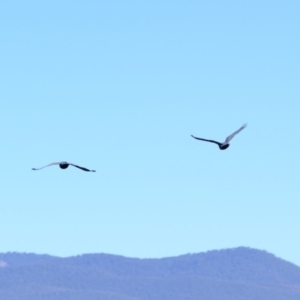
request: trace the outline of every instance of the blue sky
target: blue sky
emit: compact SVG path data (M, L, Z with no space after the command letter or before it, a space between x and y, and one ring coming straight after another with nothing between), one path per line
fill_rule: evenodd
M160 257L242 246L266 250L280 257L300 265L298 236L300 229L299 154L300 74L299 1L155 1L61 1L2 1L0 5L0 63L1 99L0 122L2 134L0 252L10 251L44 253L61 256L103 252L134 257ZM193 140L189 134L222 141L247 121L248 127L233 139L229 149L221 152L216 145ZM36 172L30 169L63 159L96 170L96 173L86 173L71 167L64 171L55 166Z

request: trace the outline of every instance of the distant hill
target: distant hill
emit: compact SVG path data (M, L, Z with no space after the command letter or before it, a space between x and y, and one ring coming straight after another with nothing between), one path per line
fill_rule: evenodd
M141 259L105 254L87 254L73 257L61 258L52 256L21 253L0 253L0 299L7 300L203 300L300 300L300 267L276 257L268 252L241 247L237 248L158 259Z

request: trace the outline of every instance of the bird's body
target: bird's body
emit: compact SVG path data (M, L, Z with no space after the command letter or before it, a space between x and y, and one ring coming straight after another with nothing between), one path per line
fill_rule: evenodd
M224 150L228 148L230 145L229 143L232 138L247 126L247 124L244 124L243 126L233 133L227 137L223 143L218 142L214 140L210 140L197 137L191 135L192 137L198 140L214 143L218 145L220 150Z
M70 165L80 169L87 172L97 172L94 170L90 170L86 168L70 163L64 161L62 162L58 162L52 163L40 168L32 168L32 170L39 170L44 168L47 167L54 165L60 165L58 166L62 169L67 169L69 166Z
M59 166L61 169L65 169L68 168L69 164L65 162L61 163L60 162Z

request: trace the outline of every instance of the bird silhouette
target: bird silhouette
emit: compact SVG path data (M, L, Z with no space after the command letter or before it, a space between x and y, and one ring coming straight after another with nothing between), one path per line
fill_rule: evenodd
M94 170L90 170L86 168L70 163L64 161L62 162L55 162L47 165L40 168L32 168L32 170L38 170L54 165L60 165L58 166L62 169L67 169L69 166L70 165L80 169L87 172L97 172Z
M218 145L220 150L224 150L228 148L230 144L229 143L232 138L241 131L248 125L246 124L243 125L243 126L233 133L227 137L225 141L222 143L218 142L214 140L210 140L197 137L191 135L192 137L198 140L214 143Z

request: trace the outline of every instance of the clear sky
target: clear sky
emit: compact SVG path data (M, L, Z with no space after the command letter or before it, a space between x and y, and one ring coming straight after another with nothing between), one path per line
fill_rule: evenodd
M0 2L0 65L1 185L0 252L10 251L44 253L61 256L103 252L133 257L162 257L242 246L258 248L300 265L300 193L299 189L300 81L300 2L296 0L195 1L157 0L83 1L79 0L19 1L8 0ZM230 148L221 152L216 145L194 140L191 135L222 141L246 121L249 126L233 139ZM36 171L32 169L63 159L98 171L87 173L71 167L61 171L58 166Z

